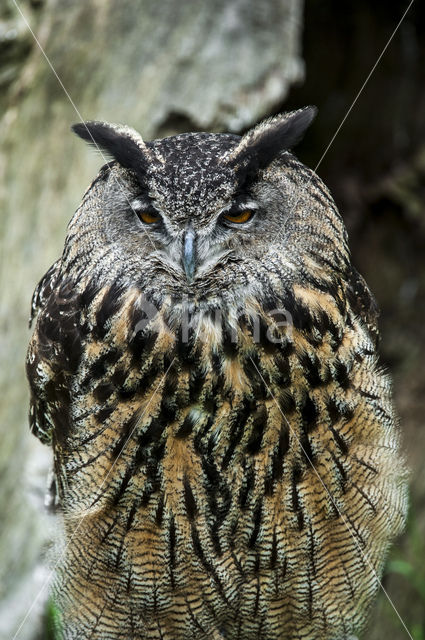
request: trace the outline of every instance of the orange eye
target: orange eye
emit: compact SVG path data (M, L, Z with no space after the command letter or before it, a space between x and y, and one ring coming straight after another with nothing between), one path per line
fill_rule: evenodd
M147 224L152 224L158 222L160 218L160 216L154 213L147 211L139 211L141 212L137 212L137 214L143 223Z
M231 222L239 224L248 222L251 218L253 214L252 210L247 209L240 212L233 214L228 213L223 216L225 219Z

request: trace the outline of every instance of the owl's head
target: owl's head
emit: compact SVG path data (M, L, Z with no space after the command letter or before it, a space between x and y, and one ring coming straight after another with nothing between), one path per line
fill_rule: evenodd
M87 193L82 205L70 225L70 238L81 238L87 267L95 277L135 284L159 305L166 295L177 304L183 296L199 305L240 304L243 298L267 300L282 296L286 288L317 268L315 278L348 262L344 228L326 189L314 173L302 165L288 150L297 143L315 115L315 108L308 107L271 118L261 123L241 137L229 134L188 133L146 143L134 129L100 122L90 122L74 125L73 131L114 160L105 166Z

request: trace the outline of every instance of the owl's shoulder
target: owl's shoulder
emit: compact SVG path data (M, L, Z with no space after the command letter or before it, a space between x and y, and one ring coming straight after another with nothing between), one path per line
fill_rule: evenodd
M34 290L31 301L31 305L29 322L30 329L35 319L39 313L45 306L48 299L52 293L60 273L62 259L60 258L54 262L40 280Z
M68 392L68 377L76 371L83 347L83 335L81 323L81 297L72 281L61 275L59 260L47 272L35 289L32 300L30 323L35 320L36 324L27 352L26 367L31 390L30 425L33 432L44 442L50 442L54 424L60 418L55 414L55 407L67 405L66 398Z
M355 315L361 318L365 324L376 347L379 341L378 319L379 315L379 308L373 295L361 274L352 266L348 276L347 287L347 298L351 308Z

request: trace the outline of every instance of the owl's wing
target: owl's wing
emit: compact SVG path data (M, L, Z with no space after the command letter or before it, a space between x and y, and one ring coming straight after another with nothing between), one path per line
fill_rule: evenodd
M29 422L32 433L45 444L52 445L54 436L58 442L58 431L68 428L68 416L69 398L68 393L69 375L72 371L81 349L81 334L79 324L80 307L79 296L74 293L74 287L61 277L61 260L59 259L49 269L36 287L31 301L30 325L36 320L34 332L27 353L26 368L31 391L30 398ZM45 501L45 505L51 512L60 507L57 489L57 473L54 465L49 475Z
M35 290L32 301L31 321L36 317L36 323L27 354L26 367L31 392L29 417L31 430L43 443L52 444L53 429L58 440L58 433L65 432L68 426L68 389L69 377L75 370L81 351L80 307L79 297L75 292L73 285L60 277L60 261L58 261L48 271Z
M31 306L29 322L29 327L31 328L33 322L38 313L45 305L48 298L52 292L55 283L59 274L61 265L61 257L55 262L51 266L39 282L34 290L31 302Z
M376 347L379 341L379 332L377 324L379 313L379 309L374 297L360 273L353 267L348 281L347 296L352 309L357 316L361 317L368 329L371 337Z
M30 385L31 392L29 416L30 428L32 432L45 444L50 444L51 440L52 426L49 422L49 418L46 409L46 387L51 377L39 349L39 342L38 333L36 329L31 340L27 355L27 373ZM29 327L31 327L34 321L45 307L48 300L52 292L60 270L61 259L58 259L47 271L37 285L32 295L29 322Z

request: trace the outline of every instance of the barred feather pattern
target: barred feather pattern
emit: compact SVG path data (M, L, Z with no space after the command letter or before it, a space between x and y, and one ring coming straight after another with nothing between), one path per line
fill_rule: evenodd
M33 398L32 428L38 437L52 443L66 549L57 572L55 597L62 613L64 638L170 640L339 639L361 632L377 589L389 543L403 528L406 509L406 473L388 375L379 367L376 352L376 305L363 280L349 262L342 222L323 184L309 171L311 206L308 219L316 219L314 236L294 269L296 247L310 233L303 213L286 225L293 255L274 246L265 259L235 265L227 276L224 262L218 294L208 277L198 284L197 297L182 300L161 285L161 274L138 276L115 257L114 247L92 237L84 255L76 240L83 220L81 208L70 227L61 264L51 272L52 286L40 309L26 362ZM102 191L113 173L134 179L119 167L106 167L81 206L97 212ZM289 154L278 179L297 188L305 168ZM156 313L145 313L151 304Z

